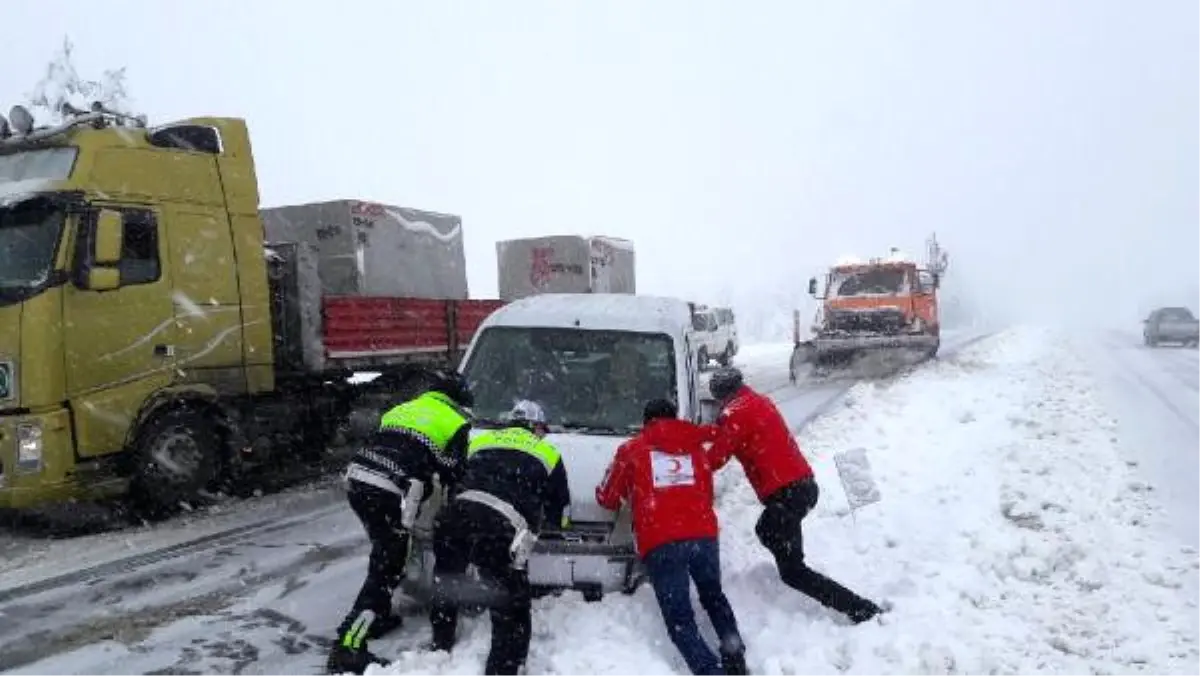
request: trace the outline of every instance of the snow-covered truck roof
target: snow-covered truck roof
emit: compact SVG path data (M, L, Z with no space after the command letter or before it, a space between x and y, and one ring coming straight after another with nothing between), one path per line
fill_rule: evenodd
M513 302L495 311L480 327L481 331L493 326L568 328L674 334L691 326L691 312L687 302L676 298L623 294L557 294L551 293L527 297Z

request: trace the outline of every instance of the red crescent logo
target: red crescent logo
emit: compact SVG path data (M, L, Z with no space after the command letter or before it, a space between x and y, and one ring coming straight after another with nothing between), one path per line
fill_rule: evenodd
M673 458L669 460L670 464L670 473L679 473L682 468L681 462L677 459Z

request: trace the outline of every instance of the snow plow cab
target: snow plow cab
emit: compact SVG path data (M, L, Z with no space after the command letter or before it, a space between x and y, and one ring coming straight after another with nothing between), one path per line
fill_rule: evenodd
M666 397L678 402L680 418L710 423L715 413L708 395L700 391L690 304L679 299L623 294L548 294L525 297L497 310L481 326L463 360L461 371L472 386L475 433L503 427L516 401L531 400L543 406L550 429L546 439L559 449L569 478L571 497L568 528L559 530L546 523L527 565L531 583L538 594L573 588L592 601L612 591L634 592L642 578L627 509L613 513L595 503L595 490L620 445L639 431L646 401ZM432 527L438 505L423 509L414 529L414 544L401 593L419 605L428 600L432 585Z
M934 356L940 345L940 328L937 293L947 259L932 237L929 241L930 262L923 267L905 258L894 249L889 257L863 261L843 259L826 273L823 293L818 294L818 278L809 279L808 293L822 302L812 329L812 339L802 340L799 311L794 316L795 345L791 367L791 381L796 382L808 371L824 374L839 370L887 372Z

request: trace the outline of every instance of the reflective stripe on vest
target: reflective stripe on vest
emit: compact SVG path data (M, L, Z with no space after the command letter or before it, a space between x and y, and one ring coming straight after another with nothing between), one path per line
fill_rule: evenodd
M436 392L426 392L420 396L393 408L383 415L380 424L380 430L409 432L438 452L444 452L449 442L455 433L467 420L465 413L443 394Z
M480 434L471 441L468 448L468 459L477 452L490 449L505 450L512 450L526 453L538 459L549 473L559 464L561 457L560 452L553 445L529 431L518 427L489 431Z

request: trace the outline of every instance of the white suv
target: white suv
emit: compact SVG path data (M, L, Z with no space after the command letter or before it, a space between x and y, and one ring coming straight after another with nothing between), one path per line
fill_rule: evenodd
M696 337L696 347L700 368L706 368L711 360L715 360L723 366L728 365L737 351L737 336L732 320L732 312L726 308L697 308L693 314L693 327ZM722 324L720 317L727 312L729 323Z

